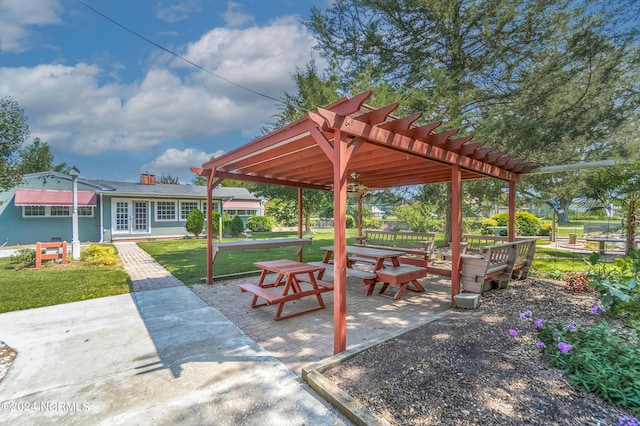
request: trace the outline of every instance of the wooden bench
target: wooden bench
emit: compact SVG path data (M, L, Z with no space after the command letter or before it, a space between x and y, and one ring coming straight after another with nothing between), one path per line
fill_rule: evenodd
M353 277L357 278L362 279L366 287L365 290L365 295L371 295L374 289L377 282L377 276L374 272L370 272L348 267L346 270L347 277ZM333 264L331 263L328 264L323 262L308 262L310 265L323 267L325 270L329 269L333 274ZM317 279L319 286L324 273L320 272Z
M428 233L401 231L395 232L391 231L371 230L365 230L365 235L361 237L354 237L357 242L356 246L364 246L374 248L391 250L405 253L406 255L399 258L400 263L423 267L428 267L429 261L433 256L436 233Z
M500 244L509 242L508 237L504 236L483 235L469 234L464 234L462 238L462 242L465 247L465 252L470 253L477 253L481 252L483 248L487 246ZM515 239L516 241L525 240L531 239L531 237L516 237Z
M384 283L379 293L381 296L390 297L395 300L400 299L408 288L409 289L418 292L424 292L425 290L417 279L426 277L427 270L424 268L411 265L403 265L396 267L392 267L381 269L376 272L378 280ZM392 297L384 294L389 285L397 285L400 287ZM414 288L407 287L410 283L413 284Z
M216 257L219 252L226 251L241 250L264 249L278 248L292 246L298 247L297 252L298 260L301 260L303 247L312 244L312 238L285 238L283 239L255 240L237 241L233 242L217 243L212 245L212 264L215 264ZM243 273L232 274L221 276L215 276L214 278L228 277L247 274L247 272ZM260 271L250 271L251 273Z
M513 271L517 270L519 279L527 276L535 251L535 239L524 239L517 241L483 247L479 255L461 255L461 286L463 291L467 292L480 293L491 288L494 283L500 288L505 288L512 277Z
M67 260L67 244L66 240L61 242L52 242L48 243L36 242L36 263L35 268L40 268L43 260L56 260L60 259L63 264L66 264Z

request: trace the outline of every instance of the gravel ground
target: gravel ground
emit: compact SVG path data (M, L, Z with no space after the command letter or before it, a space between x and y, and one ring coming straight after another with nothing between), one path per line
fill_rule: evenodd
M457 310L440 319L360 353L342 364L323 373L330 381L351 395L358 403L395 425L617 425L619 418L629 412L605 402L581 389L573 388L562 371L549 367L541 352L535 347L534 332L528 332L516 338L510 336L509 329L529 330L530 325L519 318L520 311L532 310L535 318L564 323L575 321L582 325L591 325L599 319L589 310L598 303L593 293L575 293L567 290L562 282L529 279L521 282L512 282L507 289L490 291L483 295L480 308L472 311Z

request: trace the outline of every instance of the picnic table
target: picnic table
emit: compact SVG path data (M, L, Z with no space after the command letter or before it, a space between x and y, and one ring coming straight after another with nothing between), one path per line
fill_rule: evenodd
M605 243L609 242L610 243L624 243L627 241L623 238L619 237L586 237L584 241L591 242L598 242L598 250L600 255L605 255Z
M419 292L425 292L424 288L417 279L426 277L426 268L412 265L400 265L399 257L404 255L404 252L385 249L370 248L365 246L347 246L346 250L348 254L347 263L347 276L355 276L363 279L366 286L365 295L371 295L377 282L384 283L379 293L382 297L389 285L398 285L398 289L392 297L394 299L400 299L407 289ZM322 264L330 265L334 250L333 246L320 247L325 253ZM353 268L354 264L359 262L373 265L373 272L361 271ZM371 275L364 278L362 273ZM409 284L413 284L413 288L408 288Z
M284 319L325 308L321 293L333 290L333 283L327 282L315 277L313 273L320 273L324 268L300 262L285 259L260 262L255 262L254 265L262 270L258 284L239 284L241 291L253 294L251 306L253 308L274 304L278 305L274 318L276 320ZM310 296L315 296L319 306L286 315L282 315L285 303ZM278 274L273 282L267 282L267 277L271 273ZM258 299L262 299L266 302L258 304ZM278 291L277 287L282 287L282 291Z

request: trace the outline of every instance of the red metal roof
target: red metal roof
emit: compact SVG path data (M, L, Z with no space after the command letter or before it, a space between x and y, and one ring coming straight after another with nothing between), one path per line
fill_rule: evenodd
M72 190L51 190L29 189L16 189L14 204L17 206L71 206L73 202ZM89 191L78 191L78 206L97 206L97 197L95 192Z
M230 200L225 202L224 200L223 205L225 209L231 209L252 210L256 210L260 209L260 201L258 200L253 201L245 200Z

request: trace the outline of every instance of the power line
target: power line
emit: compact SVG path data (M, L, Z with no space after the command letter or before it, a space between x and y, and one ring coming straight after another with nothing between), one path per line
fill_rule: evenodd
M76 2L83 6L117 26L150 44L160 49L185 62L201 71L220 79L234 86L251 93L277 102L286 106L286 103L281 100L257 91L228 79L214 72L209 70L194 62L159 44L124 25L92 7L80 0L76 0Z

